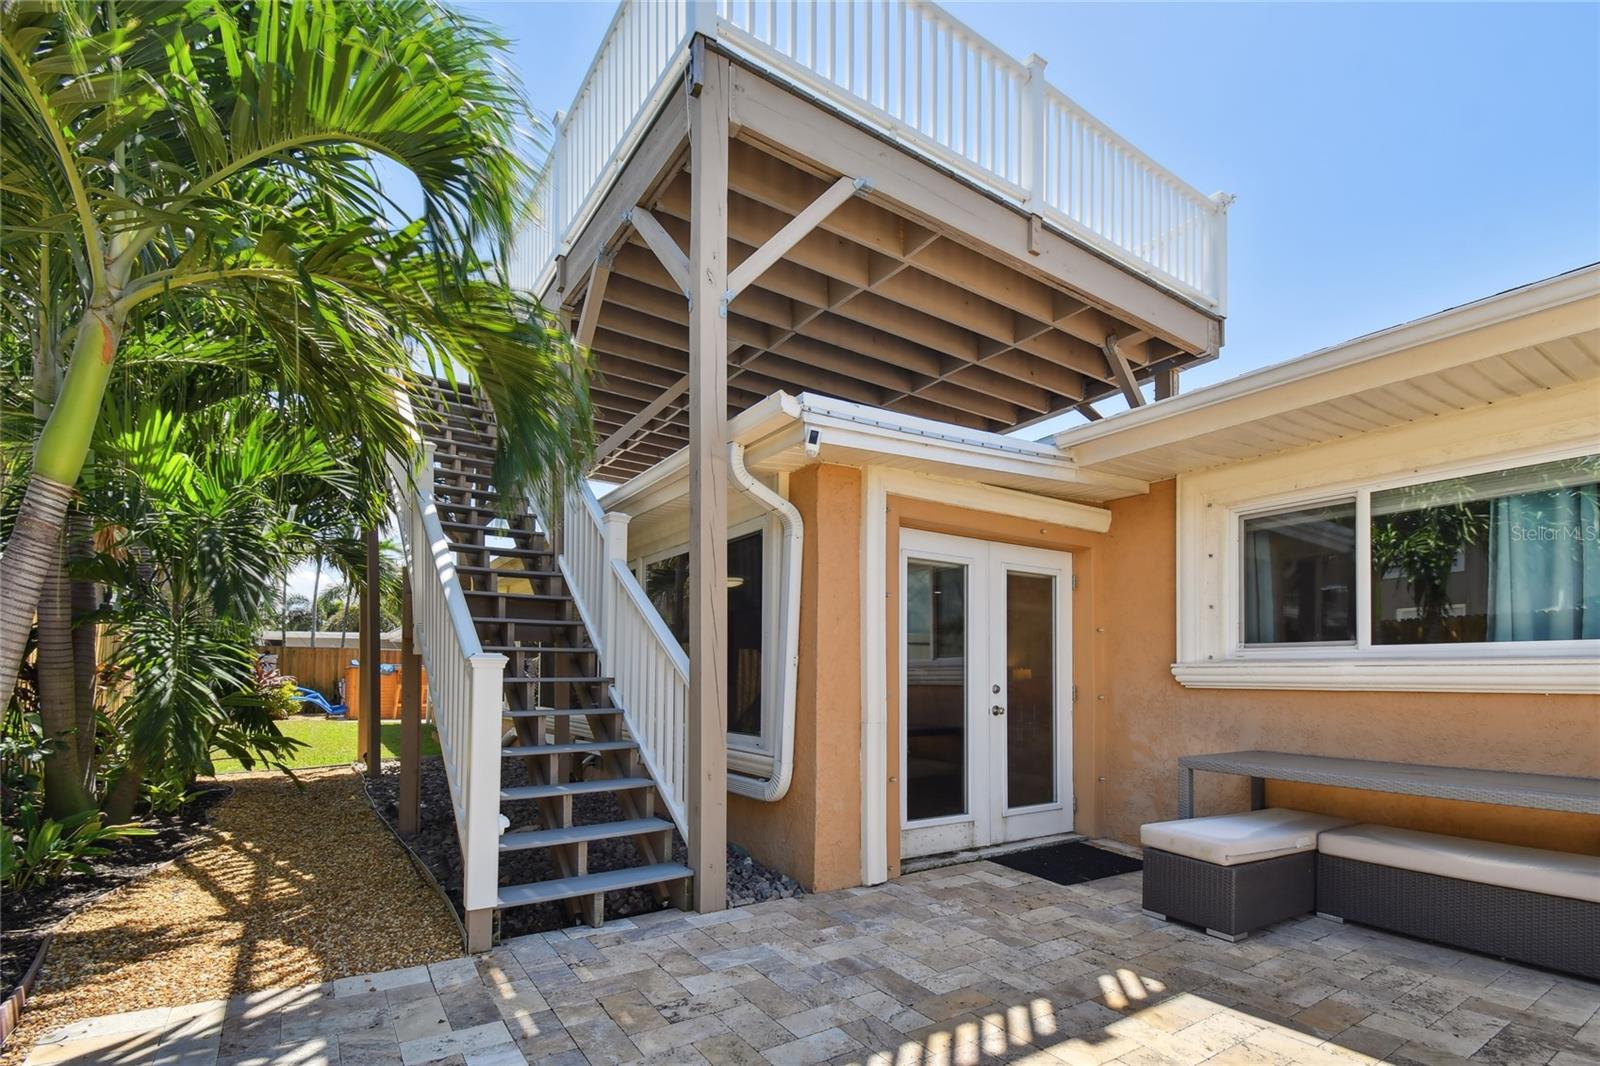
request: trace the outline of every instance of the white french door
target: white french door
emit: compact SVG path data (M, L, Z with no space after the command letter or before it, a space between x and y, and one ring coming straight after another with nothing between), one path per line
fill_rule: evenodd
M1070 626L1071 556L1063 553L907 529L901 537L900 581L902 857L935 854L1065 832L1072 830Z

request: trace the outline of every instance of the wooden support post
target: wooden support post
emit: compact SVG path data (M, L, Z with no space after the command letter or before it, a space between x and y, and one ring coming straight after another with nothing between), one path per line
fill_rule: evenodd
M689 353L689 466L690 470L689 597L690 674L688 699L687 810L689 862L694 874L695 907L702 913L726 908L727 556L727 321L721 299L727 290L728 136L730 75L727 59L705 48L704 38L694 38L691 62L703 88L690 98L691 194Z
M401 689L402 695L401 713L400 778L397 819L399 832L403 835L416 834L420 823L421 671L421 660L415 645L414 609L409 567L402 571Z
M1179 394L1179 371L1173 367L1168 367L1157 371L1154 378L1155 386L1155 399L1158 401L1173 398Z
M361 724L367 776L374 779L380 775L382 753L380 692L382 639L381 633L380 584L380 546L378 529L372 528L365 532L366 556L366 575L361 591L361 615L360 630L364 647L359 674L362 697Z

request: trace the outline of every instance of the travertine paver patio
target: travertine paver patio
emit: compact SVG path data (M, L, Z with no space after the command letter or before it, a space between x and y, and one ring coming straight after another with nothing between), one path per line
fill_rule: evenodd
M82 1062L176 1066L291 1064L504 1066L526 1062L917 1063L1028 1061L1036 1063L1352 1062L1600 1063L1600 986L1316 918L1293 921L1234 945L1140 915L1138 873L1066 888L984 862L916 874L876 888L828 893L703 916L673 912L509 941L488 955L207 1004L97 1019L51 1035L31 1053L30 1064Z

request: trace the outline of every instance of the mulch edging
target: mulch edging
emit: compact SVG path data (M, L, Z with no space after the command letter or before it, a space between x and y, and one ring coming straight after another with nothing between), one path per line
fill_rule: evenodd
M0 1046L3 1046L21 1020L22 1013L45 958L54 934L47 931L40 940L35 956L19 982L0 1006Z
M371 779L366 776L364 769L360 770L364 792L380 822L402 848L423 880L437 893L454 919L465 944L466 940L466 930L462 919L450 895L418 853L413 849L407 839L379 808L379 803L371 788Z
M214 785L198 791L194 798L173 814L147 818L138 824L155 832L154 836L127 838L116 843L110 855L91 861L91 872L71 874L46 887L19 899L14 893L0 898L0 924L6 933L0 947L0 988L7 992L6 1004L29 973L36 974L44 944L59 927L115 891L137 882L166 867L205 842L209 834L212 810L234 792L230 785Z

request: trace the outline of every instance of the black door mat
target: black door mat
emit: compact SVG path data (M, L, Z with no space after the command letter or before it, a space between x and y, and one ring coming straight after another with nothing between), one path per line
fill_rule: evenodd
M1077 884L1141 870L1143 865L1141 860L1080 842L1066 842L997 856L988 861L1063 885Z

